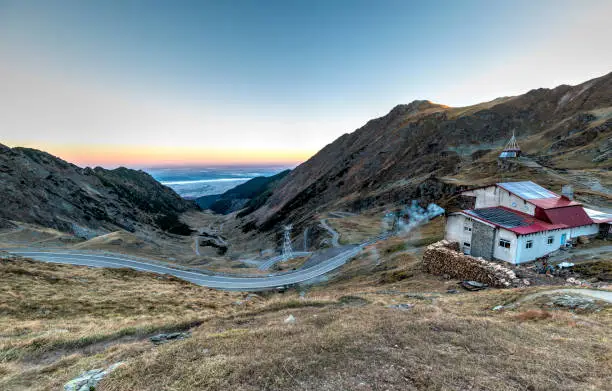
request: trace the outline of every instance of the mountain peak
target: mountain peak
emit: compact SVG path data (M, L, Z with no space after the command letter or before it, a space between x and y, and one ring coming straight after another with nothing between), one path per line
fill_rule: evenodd
M416 114L428 111L435 110L441 110L449 108L449 106L434 103L428 100L415 100L407 104L399 104L394 107L389 113L391 115L407 115Z
M429 100L415 100L407 104L400 104L394 107L393 110L400 109L416 110L420 111L425 110L431 108L448 108L448 106L443 105L432 102Z

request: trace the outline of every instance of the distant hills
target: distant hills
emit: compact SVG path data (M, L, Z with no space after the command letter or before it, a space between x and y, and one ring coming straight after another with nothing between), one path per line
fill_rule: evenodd
M182 199L171 189L162 185L145 172L124 168L108 170L99 167L93 168L81 168L42 151L26 148L10 148L0 143L0 219L12 220L41 225L88 238L107 232L123 229L132 232L144 226L157 228L174 234L190 234L190 228L179 221L179 216L182 212L198 208L194 202Z
M264 204L278 183L289 174L290 170L286 170L269 177L262 176L253 178L250 180L231 189L220 195L209 195L197 198L196 203L203 209L209 209L217 213L224 214L228 214L238 210L245 209L238 215L245 216Z
M245 228L266 231L289 221L300 226L310 224L318 211L344 209L353 211L392 204L406 199L437 200L449 195L458 187L499 180L502 174L508 179L524 175L541 177L543 181L554 183L570 180L569 173L587 189L603 188L599 179L609 180L612 163L612 73L575 86L562 85L553 89L536 89L519 96L507 97L468 107L454 108L423 100L396 106L385 116L372 120L352 133L343 135L283 178L266 201L243 222ZM517 134L519 143L533 168L518 166L501 171L495 159L513 132Z

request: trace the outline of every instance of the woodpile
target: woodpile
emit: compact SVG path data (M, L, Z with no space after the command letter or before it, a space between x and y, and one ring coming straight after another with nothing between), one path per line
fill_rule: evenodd
M447 275L453 278L464 280L471 280L486 284L492 287L504 288L521 286L525 284L523 280L519 279L512 270L498 263L489 261L479 257L474 257L460 253L458 243L442 240L427 247L423 255L423 270L428 273L436 275Z

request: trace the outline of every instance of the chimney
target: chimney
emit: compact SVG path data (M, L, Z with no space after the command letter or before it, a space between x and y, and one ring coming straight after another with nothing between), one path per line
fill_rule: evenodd
M574 194L573 189L571 185L565 185L563 186L562 187L562 196L570 200L573 200L574 198Z

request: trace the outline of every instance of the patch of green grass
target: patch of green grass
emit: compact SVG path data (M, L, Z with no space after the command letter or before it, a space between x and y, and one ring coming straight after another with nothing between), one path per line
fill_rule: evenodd
M414 272L410 270L404 269L400 269L392 271L383 273L382 274L378 281L381 284L388 284L393 283L404 280L410 278L414 276Z
M387 255L398 252L403 251L405 251L408 247L407 243L401 242L403 243L398 243L388 247L384 249L384 254Z
M599 278L603 278L608 280L612 279L612 262L609 260L600 260L602 261L587 262L578 264L573 267L573 271L580 274L585 277L590 278L596 277Z

